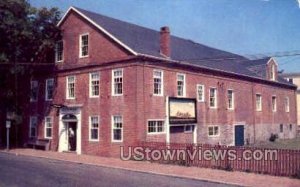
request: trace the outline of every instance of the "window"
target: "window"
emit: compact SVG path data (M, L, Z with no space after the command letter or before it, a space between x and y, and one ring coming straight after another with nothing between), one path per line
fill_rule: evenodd
M293 78L286 78L287 81L291 83L293 83Z
M276 72L274 71L276 71L275 66L273 63L271 66L271 73L270 74L271 80L275 81L275 76Z
M37 101L38 95L38 81L31 81L30 84L30 102L34 102Z
M177 74L177 95L180 96L184 97L185 95L185 89L186 91L185 86L185 74Z
M90 132L89 135L89 140L92 141L98 141L99 139L99 116L90 116L89 131Z
M148 121L148 132L149 134L162 133L164 132L164 121L162 120L150 120L152 121Z
M229 90L227 91L228 99L228 109L229 109L233 110L234 108L234 94L233 90Z
M53 99L54 83L54 79L47 79L46 82L45 98L46 101L52 100Z
M205 85L202 85L198 84L197 87L197 98L198 102L204 102L205 95L204 86Z
M87 34L82 34L84 35L80 35L80 57L87 57L88 55L88 51L89 35Z
M122 95L123 93L123 71L122 69L112 70L113 78L112 76L113 81L112 90L113 94L111 94L115 96Z
M256 111L262 111L262 96L260 94L256 94Z
M67 79L67 99L75 99L75 76L68 76Z
M280 124L280 133L283 133L283 124Z
M161 96L163 95L163 72L159 70L154 70L153 73L153 81L154 85L153 90L154 88L153 93L154 95Z
M59 62L63 61L63 41L58 41L55 46L55 58L56 62Z
M185 133L189 132L193 132L193 126L191 125L185 125L184 128L184 132L187 132Z
M99 73L91 73L90 76L90 97L98 97L99 95L100 81L100 77Z
M209 92L210 99L209 106L212 108L216 108L217 106L217 89L215 88L210 88L210 94Z
M277 111L277 101L276 96L272 96L272 111L275 112Z
M30 116L30 122L29 133L29 137L33 138L37 136L37 117L35 116Z
M289 126L289 130L292 131L293 129L293 125L291 123Z
M52 132L53 122L53 118L51 117L45 117L45 130L44 134L45 138L51 139L52 137Z
M219 134L219 126L209 126L208 129L208 136L218 136Z
M285 111L288 112L290 111L289 98L290 97L286 97L285 100Z
M112 129L112 141L115 142L122 142L123 140L123 127L122 116L113 116Z

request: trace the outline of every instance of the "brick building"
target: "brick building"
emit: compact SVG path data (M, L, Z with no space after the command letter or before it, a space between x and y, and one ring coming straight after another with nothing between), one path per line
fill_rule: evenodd
M24 120L24 124L27 128L23 132L24 142L30 138L46 138L51 140L51 149L55 151L75 151L79 154L93 154L107 156L118 155L120 145L133 145L140 141L145 141L203 143L235 145L251 144L257 141L267 141L272 132L278 134L280 138L293 138L296 133L296 105L295 96L296 87L282 78L277 74L277 64L274 59L270 58L256 60L249 60L241 56L213 48L171 35L168 27L162 27L160 31L156 31L80 9L71 7L64 16L58 25L62 32L62 40L57 43L55 67L51 74L37 73L31 78L30 85L31 92L30 101Z
M283 79L284 78L291 83L295 84L297 87L296 97L297 107L297 122L299 130L300 130L300 73L285 73L283 74L282 75Z

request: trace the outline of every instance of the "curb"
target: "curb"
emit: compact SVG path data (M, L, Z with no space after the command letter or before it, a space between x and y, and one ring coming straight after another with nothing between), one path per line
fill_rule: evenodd
M31 157L42 158L52 160L64 161L67 162L79 164L83 164L93 166L108 168L117 169L128 171L143 173L148 174L165 176L183 179L196 180L205 182L209 182L219 184L225 184L229 185L238 186L251 187L244 184L235 183L218 180L212 180L210 179L193 177L182 175L169 174L157 172L141 170L137 169L132 169L124 167L114 166L110 165L110 166L103 164L91 163L87 162L83 162L71 160L63 159L59 158L55 158L46 156L42 156L26 154L22 153L15 153L7 151L0 150L0 153L11 154L18 156L20 155L23 156L27 156Z

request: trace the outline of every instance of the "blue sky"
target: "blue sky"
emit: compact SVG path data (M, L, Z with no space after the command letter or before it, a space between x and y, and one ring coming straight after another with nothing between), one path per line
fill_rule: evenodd
M32 5L38 7L58 7L63 13L71 6L75 6L129 22L157 30L162 26L169 26L172 34L178 36L192 40L196 42L232 52L243 55L276 54L284 52L288 52L292 54L296 53L300 54L300 8L298 0L28 0ZM287 72L300 72L300 55L287 57L277 58L281 69L283 69Z

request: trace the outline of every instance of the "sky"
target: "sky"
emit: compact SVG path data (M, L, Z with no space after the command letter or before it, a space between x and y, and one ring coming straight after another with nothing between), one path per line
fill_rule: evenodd
M169 26L172 34L184 38L192 40L196 42L216 48L253 58L261 57L263 55L268 55L285 56L276 58L279 64L279 69L286 73L295 72L300 72L300 0L28 0L34 7L58 7L64 13L70 6L74 6L101 14L157 30L164 26Z

